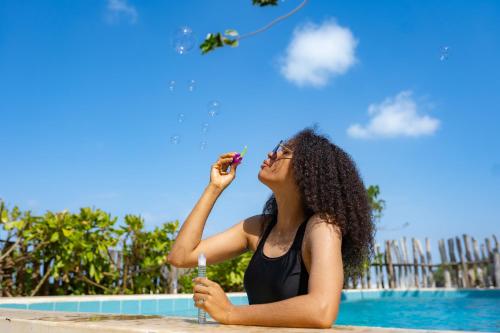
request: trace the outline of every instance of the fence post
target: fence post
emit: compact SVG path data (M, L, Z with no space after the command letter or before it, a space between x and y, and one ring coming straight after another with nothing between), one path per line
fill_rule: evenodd
M443 271L444 278L445 288L451 288L451 278L448 263L445 246L444 241L444 239L440 239L442 240L439 240L439 248L441 259Z
M489 287L493 285L492 281L490 280L489 267L489 260L486 254L486 248L485 244L481 244L480 246L481 250L481 257L483 268L483 279L486 287Z
M412 280L410 276L411 274L411 266L409 266L409 257L407 247L406 237L402 237L402 247L404 262L405 286L406 285L407 287L411 287L413 282L413 278Z
M486 287L487 285L486 286L484 263L482 263L482 259L479 252L479 246L477 240L474 238L472 238L472 245L473 249L474 259L477 263L478 271L477 270L478 275L477 279L480 287Z
M375 268L376 278L377 288L380 289L384 289L383 278L383 274L382 257L380 253L380 247L377 243L375 249L376 253L377 261Z
M412 238L412 248L413 252L414 270L414 283L416 288L417 288L421 287L419 286L418 275L419 277L418 270L418 263L416 239Z
M425 265L425 259L420 241L417 239L416 238L416 242L418 253L420 258L422 277L422 287L424 288L428 287L427 282L428 278L427 273L427 269Z
M388 278L389 288L394 288L395 286L394 270L393 269L391 254L390 242L386 240L385 249L386 269L387 270Z
M365 271L367 282L367 286L370 290L371 288L371 265L368 265L366 271Z
M402 278L402 272L401 261L402 263L401 257L399 252L399 248L396 240L392 240L391 244L394 251L396 261L395 262L397 265L395 269L395 276L396 282L395 284L397 288L401 288ZM397 270L397 274L396 276L396 272Z
M449 238L451 239L448 239L448 247L449 253L452 272L452 276L453 284L458 288L462 286L461 284L461 280L459 278L459 271L455 254L454 249L454 243L453 238Z
M493 269L495 278L495 286L498 288L500 285L500 253L496 252L494 255Z
M470 287L467 270L467 267L462 249L461 242L459 237L455 237L455 239L460 260L462 275L463 286L466 288Z
M426 255L428 267L428 273L429 271L428 280L428 286L433 288L435 287L434 274L432 267L431 247L429 238L425 238L426 248Z
M467 273L468 277L469 284L470 287L474 287L476 284L476 276L475 272L477 269L476 264L473 262L470 247L470 236L465 234L463 234L463 240L465 247L465 257L467 261L467 263L466 267L468 267Z
M171 283L171 293L173 294L177 294L178 292L178 271L177 267L173 266L171 266L171 272L172 276Z

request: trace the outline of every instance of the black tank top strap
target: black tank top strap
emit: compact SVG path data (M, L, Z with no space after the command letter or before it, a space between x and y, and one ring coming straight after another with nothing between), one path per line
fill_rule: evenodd
M295 237L291 246L290 249L293 248L301 247L302 241L304 236L306 224L307 224L308 218L305 219L299 227L296 232ZM260 240L257 248L256 251L258 250L262 251L261 247L262 248L273 227L274 227L277 222L276 217L273 217L273 218L267 225Z
M300 248L302 244L303 238L305 233L305 229L308 221L308 218L306 218L306 220L302 222L297 231L296 234L292 247L296 248L298 247Z
M256 251L261 250L260 248L264 246L263 245L269 234L272 228L277 221L276 222L276 217L274 216L265 227L264 232L263 230L262 236L258 244Z

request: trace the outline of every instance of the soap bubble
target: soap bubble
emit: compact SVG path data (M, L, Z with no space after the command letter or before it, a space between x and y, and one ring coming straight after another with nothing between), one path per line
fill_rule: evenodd
M443 61L448 59L449 55L449 46L445 46L441 48L440 61Z
M178 144L180 141L180 136L178 135L172 135L170 138L170 143L173 144Z
M175 52L181 55L183 55L187 53L193 48L196 43L196 39L193 33L191 28L187 26L184 26L177 29L173 32L172 43Z
M196 81L194 80L189 80L188 83L188 90L189 92L193 92L195 90L196 86Z
M178 123L182 123L184 121L185 115L184 113L180 113L177 115L177 119Z
M205 150L207 146L207 141L202 141L200 144L200 148L201 150Z
M205 123L202 124L202 131L203 133L207 133L209 129L209 124L205 122Z
M208 113L210 117L213 117L220 114L220 102L216 100L213 100L208 103Z
M174 92L175 90L176 85L176 81L175 80L171 80L169 83L169 90L170 92Z

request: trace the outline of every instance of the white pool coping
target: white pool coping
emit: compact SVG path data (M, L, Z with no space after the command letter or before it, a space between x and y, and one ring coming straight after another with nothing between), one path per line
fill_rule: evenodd
M451 331L431 330L386 328L355 326L336 326L326 329L269 327L259 326L225 325L220 324L208 318L206 324L199 325L196 318L178 317L138 316L109 315L63 312L3 309L0 313L0 332L5 333L98 333L121 333L125 332L138 333L169 333L192 332L213 332L217 331L255 333L284 332L308 333L315 332L336 333L340 332L361 333L401 333L405 332L416 333L473 333L464 331ZM92 320L104 315L106 319L96 321Z

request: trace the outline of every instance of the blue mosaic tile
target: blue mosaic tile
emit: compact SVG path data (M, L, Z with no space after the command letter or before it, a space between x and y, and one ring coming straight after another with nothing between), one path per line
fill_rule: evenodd
M28 309L33 310L50 311L54 311L55 304L51 302L52 303L35 303L29 304Z
M122 313L125 314L140 314L139 303L138 301L134 300L124 300L122 304Z
M120 314L121 312L121 308L120 303L123 301L106 301L102 303L102 313L107 313Z
M80 307L79 312L84 312L99 313L100 311L100 302L98 301L91 301L89 302L80 302Z
M56 302L55 305L55 311L63 311L74 312L78 312L78 302Z

